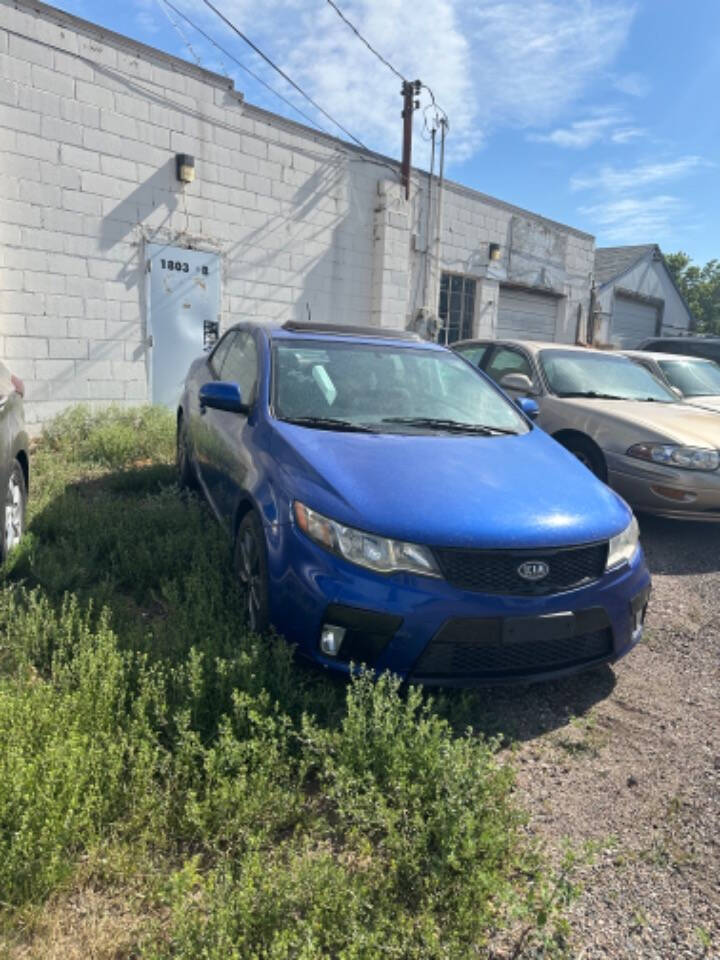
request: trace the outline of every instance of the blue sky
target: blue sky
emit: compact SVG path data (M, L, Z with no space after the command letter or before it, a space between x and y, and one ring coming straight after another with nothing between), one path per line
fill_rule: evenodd
M682 249L700 264L720 254L720 3L712 0L481 0L338 0L338 5L369 41L404 75L428 84L449 117L448 176L469 186L594 234L600 246L658 242L666 253ZM213 0L215 4L333 116L369 147L397 158L400 149L399 80L362 45L324 0ZM297 114L248 75L159 0L57 0L61 8L232 77L248 101L300 120ZM173 4L235 57L326 129L339 133L220 21L201 0L172 0ZM418 112L415 161L422 167L428 164Z

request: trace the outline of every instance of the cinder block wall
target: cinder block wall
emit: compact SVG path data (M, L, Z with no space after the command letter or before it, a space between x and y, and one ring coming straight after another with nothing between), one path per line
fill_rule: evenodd
M0 199L3 207L0 228L0 351L26 383L28 421L43 422L71 402L134 403L146 400L148 351L144 322L144 242L157 241L217 250L223 254L223 324L242 319L304 317L309 302L313 319L370 323L372 290L373 216L379 166L358 161L351 148L245 105L228 80L81 23L51 8L0 0ZM197 181L184 188L176 181L174 155L180 152L196 156Z
M145 242L165 242L222 253L222 326L247 318L274 320L306 317L309 305L313 320L404 327L423 304L426 176L414 172L410 201L405 201L389 161L244 103L228 80L30 0L0 0L0 353L26 382L28 422L40 424L72 402L135 404L147 400L149 351L145 326ZM497 303L497 282L515 277L521 264L528 283L551 282L565 296L567 308L588 298L593 254L593 238L450 183L444 193L442 232L431 236L432 269L428 307L435 309L439 273L444 269L478 277L478 325L494 315L483 307L482 296ZM176 153L190 153L196 158L196 182L183 188L175 178ZM506 261L488 271L487 244L500 241ZM574 339L574 323L560 322L557 339ZM551 242L538 246L538 231L551 232ZM512 231L520 221L533 227Z

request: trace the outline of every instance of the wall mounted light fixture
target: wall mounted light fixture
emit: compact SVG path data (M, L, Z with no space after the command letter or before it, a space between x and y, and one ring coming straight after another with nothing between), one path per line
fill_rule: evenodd
M500 260L501 256L501 249L499 243L490 243L488 256L490 261L496 261Z
M190 183L194 181L195 177L195 161L193 156L185 154L176 154L176 174L179 181L183 183Z

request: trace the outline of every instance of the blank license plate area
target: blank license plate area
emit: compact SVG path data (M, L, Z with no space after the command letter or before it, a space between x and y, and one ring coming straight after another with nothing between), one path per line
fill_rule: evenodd
M505 618L502 622L502 643L509 644L546 641L560 639L569 639L575 636L576 628L575 615L571 612L560 613L531 617L513 617Z

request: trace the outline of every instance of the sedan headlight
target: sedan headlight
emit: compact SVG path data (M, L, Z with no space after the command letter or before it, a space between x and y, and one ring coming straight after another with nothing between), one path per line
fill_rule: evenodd
M633 518L625 530L610 539L606 567L606 571L617 567L622 564L631 560L639 546L639 527L636 519L633 515Z
M712 471L717 469L720 464L720 454L717 450L665 444L641 443L633 446L627 451L627 455L654 463L693 470Z
M387 573L403 571L432 576L440 575L430 549L420 545L389 539L346 526L314 511L299 502L294 501L294 514L298 527L313 541L351 562L378 572Z

